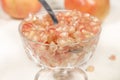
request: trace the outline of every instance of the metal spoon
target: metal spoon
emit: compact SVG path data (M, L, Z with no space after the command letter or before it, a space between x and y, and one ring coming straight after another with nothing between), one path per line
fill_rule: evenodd
M57 25L58 21L54 13L51 8L45 0L39 0L40 2L46 10L51 17L55 25L56 23Z

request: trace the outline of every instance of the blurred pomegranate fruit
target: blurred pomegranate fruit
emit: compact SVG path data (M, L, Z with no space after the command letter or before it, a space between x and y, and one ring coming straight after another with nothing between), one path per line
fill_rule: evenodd
M41 8L42 7L38 0L1 0L2 7L4 11L12 17L15 18L20 19L24 18L30 13L34 13L38 12Z
M71 10L75 9L80 11L89 13L97 17L101 20L103 20L107 15L109 11L110 5L110 4L109 0L65 0L64 4L66 9L70 9Z

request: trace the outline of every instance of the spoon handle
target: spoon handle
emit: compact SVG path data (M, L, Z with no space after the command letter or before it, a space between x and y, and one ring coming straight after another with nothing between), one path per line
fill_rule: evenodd
M51 17L55 25L56 24L58 23L58 21L54 13L51 8L45 0L39 0L45 9L46 9L48 13Z

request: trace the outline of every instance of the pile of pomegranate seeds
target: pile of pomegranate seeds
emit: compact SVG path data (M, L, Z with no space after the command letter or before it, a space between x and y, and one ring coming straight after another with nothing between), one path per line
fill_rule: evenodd
M50 66L62 66L71 65L75 65L84 61L84 59L86 59L87 55L89 58L89 53L93 52L94 49L97 44L100 31L101 28L100 23L98 19L86 13L82 13L78 11L58 11L56 14L57 20L58 18L59 23L54 25L52 20L51 17L47 14L46 14L41 18L39 18L34 16L30 19L23 21L21 31L24 37L30 41L32 42L30 43L29 43L35 54L39 55L41 61Z
M49 15L46 15L42 18L44 19L35 18L37 19L33 20L26 21L23 23L22 32L25 37L33 41L39 42L47 44L54 43L58 45L67 45L73 43L78 43L83 40L85 40L89 38L94 37L100 30L100 22L95 18L86 13L82 13L78 11L70 11L66 12L60 12L56 14L57 18L59 22L58 24L54 25Z

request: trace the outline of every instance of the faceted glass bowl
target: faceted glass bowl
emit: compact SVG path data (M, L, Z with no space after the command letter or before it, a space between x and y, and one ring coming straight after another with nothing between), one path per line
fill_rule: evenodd
M30 17L29 15L26 19L25 18L22 22L19 27L19 31L23 41L25 51L30 59L32 60L38 65L49 68L54 68L52 69L59 68L61 72L62 68L76 67L80 67L80 65L81 65L89 61L89 60L94 54L94 52L98 42L101 30L101 29L100 25L97 25L97 29L98 29L94 36L93 36L89 38L84 39L77 42L73 42L67 43L67 44L63 46L52 43L50 44L34 41L29 39L24 36L22 31L23 25L26 22L24 21L35 20L36 18L35 16L38 16L40 18L46 14L48 13L44 11L39 13L34 16L30 15ZM97 18L86 13L84 13L85 16L90 18L93 21L99 24L100 24L99 20ZM69 10L55 10L54 12L56 13L63 12L69 12ZM65 41L69 41L69 39L65 39ZM93 24L94 26L94 23L91 22L91 26ZM93 27L95 30L96 28L95 26L95 28ZM88 28L89 30L89 25Z

